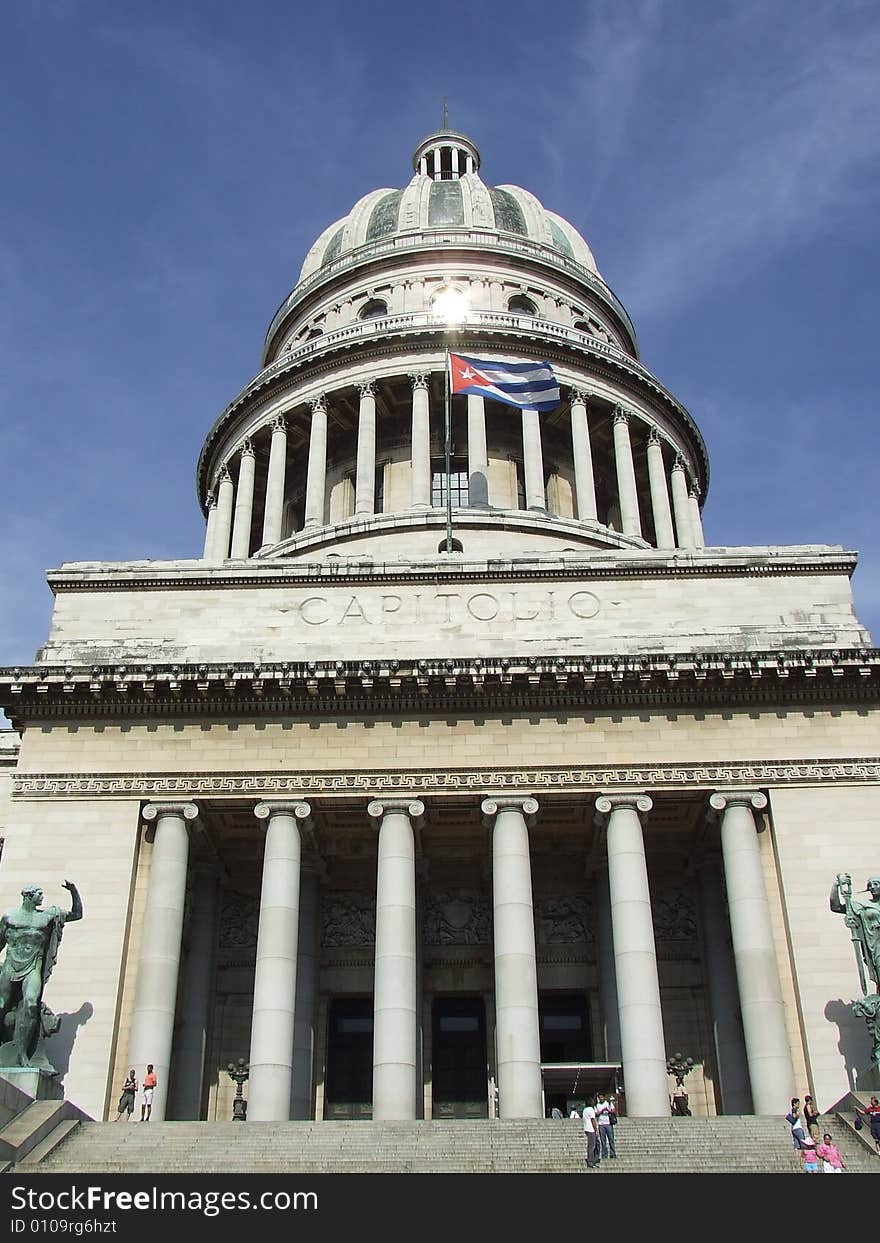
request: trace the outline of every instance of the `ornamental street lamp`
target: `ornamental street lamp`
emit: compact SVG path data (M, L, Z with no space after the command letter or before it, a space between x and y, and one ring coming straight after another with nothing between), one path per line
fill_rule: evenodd
M236 1083L236 1093L233 1103L233 1121L246 1121L247 1103L243 1096L243 1084L249 1079L249 1066L245 1058L239 1058L237 1063L230 1062L227 1066L227 1072L232 1080Z
M688 1095L684 1088L684 1079L694 1068L695 1062L691 1057L684 1058L680 1052L675 1052L667 1061L667 1071L675 1077L676 1085L672 1097L672 1114L680 1116L690 1116L691 1112L688 1105Z

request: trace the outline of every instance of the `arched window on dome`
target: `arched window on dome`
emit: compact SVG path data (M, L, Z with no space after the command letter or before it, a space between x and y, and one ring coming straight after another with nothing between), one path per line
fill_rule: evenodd
M387 304L384 300L373 298L366 302L364 306L360 310L358 318L362 321L382 317L388 315L388 309Z
M591 325L585 320L578 320L573 323L573 328L588 335L594 335Z
M508 300L508 312L514 314L519 314L533 317L537 315L537 309L534 303L528 298L523 295L515 295Z
M317 327L312 329L308 332L306 336L306 340L310 340L318 337L323 335L323 329Z

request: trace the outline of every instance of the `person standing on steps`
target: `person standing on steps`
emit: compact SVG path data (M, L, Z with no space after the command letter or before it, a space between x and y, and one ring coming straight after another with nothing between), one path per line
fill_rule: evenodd
M785 1120L790 1124L793 1147L799 1151L803 1150L805 1143L806 1135L801 1115L799 1098L792 1098L790 1111L786 1116Z
M613 1159L617 1158L614 1125L615 1112L613 1103L607 1099L604 1093L599 1093L596 1105L596 1111L601 1153L601 1158L609 1157Z
M600 1158L598 1131L594 1096L588 1096L582 1115L585 1146L585 1155L587 1167L594 1168L598 1166Z
M822 1172L820 1165L816 1142L812 1138L806 1137L800 1154L802 1159L804 1173L818 1173Z
M830 1134L824 1133L822 1142L816 1149L818 1157L822 1160L824 1173L840 1173L846 1168L839 1150Z
M131 1067L125 1080L118 1106L117 1122L121 1119L124 1113L128 1114L128 1122L132 1119L135 1106L135 1102L138 1086L135 1070Z
M814 1104L811 1094L804 1097L803 1116L807 1133L818 1143L820 1136L819 1120L820 1115Z
M153 1064L147 1064L145 1076L143 1082L143 1097L141 1113L141 1122L150 1120L153 1096L154 1090L157 1084L157 1078L154 1072Z

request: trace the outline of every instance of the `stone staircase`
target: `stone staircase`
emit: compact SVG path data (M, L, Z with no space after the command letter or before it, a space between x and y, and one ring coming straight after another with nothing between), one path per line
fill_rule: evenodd
M14 1168L31 1173L288 1173L586 1173L581 1123L573 1120L454 1121L378 1122L361 1121L214 1123L195 1122L105 1123L86 1121L43 1144ZM619 1159L602 1161L595 1173L801 1172L800 1160L792 1148L787 1124L780 1118L744 1116L711 1118L621 1119L616 1130ZM880 1173L880 1158L840 1119L824 1117L822 1126L835 1136L849 1171Z

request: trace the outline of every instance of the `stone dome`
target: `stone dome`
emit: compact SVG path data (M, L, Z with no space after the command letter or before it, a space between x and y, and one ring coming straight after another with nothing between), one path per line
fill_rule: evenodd
M413 156L414 176L403 189L379 188L359 198L348 214L326 227L309 251L300 272L300 282L331 262L360 247L398 236L465 230L488 232L533 241L599 275L593 254L581 235L570 222L545 207L533 193L514 185L487 186L479 176L480 154L470 138L446 127L428 136L419 144Z

